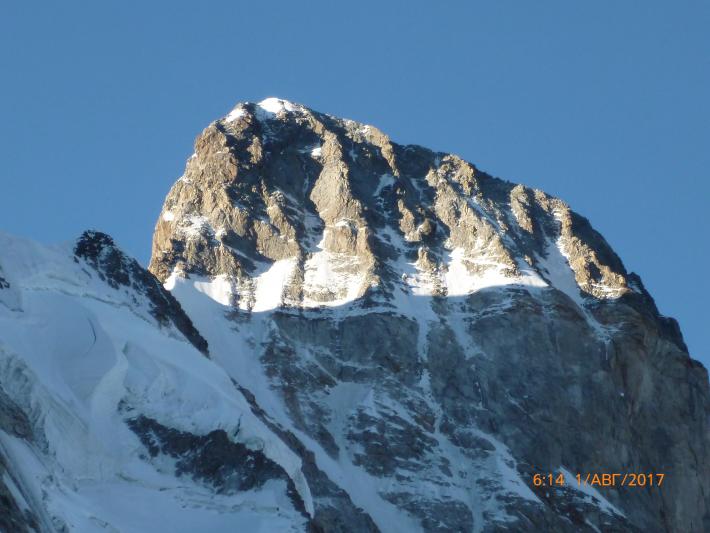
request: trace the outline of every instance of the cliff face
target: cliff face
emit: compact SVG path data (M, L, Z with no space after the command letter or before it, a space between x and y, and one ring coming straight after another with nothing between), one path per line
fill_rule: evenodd
M331 478L356 500L364 482L370 495L356 503L385 530L386 516L378 520L374 508L384 501L426 530L493 530L506 524L515 529L697 531L710 529L709 401L707 371L689 357L676 322L660 315L637 275L626 271L620 259L589 223L557 198L486 175L456 156L394 143L376 128L328 116L282 100L269 99L259 104L242 104L200 134L185 172L169 193L155 231L150 270L171 288L191 316L206 317L198 294L217 304L201 327L217 360L254 375L256 403L272 406L268 415L297 431L323 464L332 464ZM662 488L602 488L593 497L573 487L534 489L532 475L561 472L666 472ZM240 371L232 376L249 389Z
M0 529L11 531L402 531L581 531L710 532L710 395L707 370L689 357L676 321L660 315L649 293L590 224L558 198L486 175L456 156L394 143L376 128L322 114L283 100L269 99L257 104L242 104L201 132L183 175L169 193L156 226L149 272L123 253L107 235L88 231L71 245L47 248L0 234ZM662 486L642 487L577 485L575 474L664 473ZM534 474L564 475L564 486L535 486Z

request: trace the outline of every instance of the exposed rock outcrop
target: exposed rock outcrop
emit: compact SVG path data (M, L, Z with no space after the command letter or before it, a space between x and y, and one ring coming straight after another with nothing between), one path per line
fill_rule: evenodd
M113 288L128 287L139 295L145 296L150 303L150 312L161 325L172 323L199 351L208 356L208 346L206 341L194 327L190 319L170 292L166 291L159 282L134 259L128 257L119 249L115 245L112 238L104 233L93 231L85 231L77 241L74 247L74 253L77 259L83 259L94 268L100 278Z

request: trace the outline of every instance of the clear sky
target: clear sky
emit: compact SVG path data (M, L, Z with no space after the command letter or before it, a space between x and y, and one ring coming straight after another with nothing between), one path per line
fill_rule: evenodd
M398 142L415 143L458 154L492 174L539 188L564 199L605 235L630 270L639 272L663 313L678 318L693 356L710 365L710 209L710 3L704 0L491 1L224 2L148 1L98 2L94 1L3 2L0 25L0 229L44 242L66 241L89 227L107 231L127 251L146 264L154 224L169 187L181 173L197 133L239 101L257 101L271 95L287 98L321 111L376 125Z

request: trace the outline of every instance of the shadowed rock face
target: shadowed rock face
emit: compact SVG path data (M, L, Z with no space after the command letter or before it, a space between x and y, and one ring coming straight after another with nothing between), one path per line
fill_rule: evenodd
M18 492L16 479L14 479L3 450L0 448L0 531L9 531L21 533L38 530L37 519L29 509L22 509L21 503L16 500L15 496ZM31 426L25 414L5 392L0 382L0 430L17 438L31 440L32 434ZM10 489L11 484L14 490Z
M207 435L195 435L167 427L148 417L140 415L127 420L129 426L138 436L153 458L161 454L166 455L175 459L175 475L180 476L187 475L212 486L220 493L238 492L260 488L269 479L280 479L293 484L281 467L267 458L261 452L249 449L244 444L232 441L224 430L215 430ZM290 493L302 508L302 504L298 501L295 488L290 487Z
M689 356L676 322L660 315L638 276L626 271L620 259L589 223L557 198L489 176L454 155L394 143L376 128L318 113L287 101L270 99L258 104L242 104L201 132L185 172L169 192L155 230L150 271L174 291L222 365L250 369L266 383L264 389L235 371L232 377L283 431L296 432L318 465L308 482L336 484L382 530L398 530L377 514L380 503L425 531L661 531L698 532L710 530L710 400L707 371ZM571 473L657 472L667 474L662 488L602 488L584 493L568 478L566 487L534 488L532 474L563 471ZM214 299L215 316L200 318L194 295ZM322 494L336 515L338 503Z

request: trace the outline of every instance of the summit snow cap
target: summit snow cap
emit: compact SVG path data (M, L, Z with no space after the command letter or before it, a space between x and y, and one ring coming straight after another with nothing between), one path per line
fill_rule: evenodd
M292 112L307 111L304 106L290 102L290 101L274 97L270 97L261 101L256 104L242 103L237 104L224 118L225 122L229 123L239 119L246 115L245 105L251 105L255 106L255 113L258 119L263 120L273 119L278 115L283 113Z

